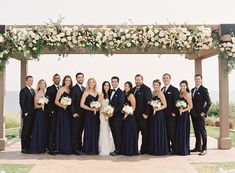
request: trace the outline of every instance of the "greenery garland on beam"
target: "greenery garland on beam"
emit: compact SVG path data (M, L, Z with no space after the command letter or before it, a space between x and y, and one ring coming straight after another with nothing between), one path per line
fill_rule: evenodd
M131 25L124 25L111 28L105 26L98 28L86 28L82 25L79 25L71 27L61 25L62 21L58 20L57 22L50 22L34 28L16 28L14 27L8 30L4 34L0 34L0 71L3 71L10 57L16 55L23 60L34 59L38 59L42 52L46 49L59 52L60 56L66 56L66 53L78 49L84 49L91 54L93 54L98 51L102 52L107 55L111 55L116 51L120 50L137 49L141 51L147 52L153 48L156 48L162 50L172 50L183 54L184 53L190 50L196 51L203 50L218 49L228 63L228 72L235 68L235 37L232 36L231 40L222 43L220 42L218 33L213 33L210 27L202 26L196 26L193 28L187 25L171 25L168 27L161 27L157 25L151 25L143 27L138 27Z

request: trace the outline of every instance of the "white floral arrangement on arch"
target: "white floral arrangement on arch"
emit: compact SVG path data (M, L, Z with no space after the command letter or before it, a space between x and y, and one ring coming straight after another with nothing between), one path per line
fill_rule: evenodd
M8 30L4 34L0 34L0 70L2 71L11 55L19 55L20 58L25 59L38 59L44 49L54 50L58 51L60 55L64 56L68 53L77 49L88 52L92 54L98 51L102 52L107 55L112 55L115 51L122 50L127 50L133 48L143 51L148 51L153 48L156 48L166 50L171 50L183 53L187 52L187 50L199 50L220 49L221 52L227 56L230 61L234 61L234 46L235 44L234 39L230 42L220 43L213 34L210 27L202 26L196 26L190 29L188 25L169 25L169 27L163 27L156 25L151 25L143 27L139 27L127 24L110 28L106 26L98 28L87 28L82 25L66 26L61 25L62 21L60 18L57 22L50 22L40 26L32 28L21 28L13 27Z

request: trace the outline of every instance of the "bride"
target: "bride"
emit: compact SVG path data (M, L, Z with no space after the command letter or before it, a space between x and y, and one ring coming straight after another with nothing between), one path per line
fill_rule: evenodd
M112 137L112 135L110 135L110 131L109 122L105 115L100 112L100 127L99 144L99 155L109 155L114 149L114 145ZM110 104L109 103L109 98L111 86L109 82L108 81L104 81L102 85L102 92L99 97L99 101L102 105L102 106Z

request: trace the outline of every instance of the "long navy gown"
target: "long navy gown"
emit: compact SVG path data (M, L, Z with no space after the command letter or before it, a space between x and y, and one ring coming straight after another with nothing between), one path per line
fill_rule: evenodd
M92 111L86 110L85 113L85 122L84 135L84 139L83 152L87 154L98 154L99 152L98 144L99 140L99 131L100 125L99 112L96 112L96 114ZM99 100L98 99L98 95L95 97L89 94L86 99L85 101L85 105L89 107L90 107L91 102Z
M181 113L183 114L177 116L176 119L176 132L175 149L175 154L180 155L189 155L190 153L190 122L189 111L185 112ZM180 100L182 100L186 102L187 104L187 102L184 98L180 98Z
M162 110L157 112L154 115L152 106L150 106L150 110L152 111L152 116L150 116L149 125L149 154L154 155L159 155L159 156L163 155L167 155L169 152L168 148L166 124L166 122L164 114ZM153 99L154 100L160 100L158 96L154 96Z
M42 153L46 152L47 138L47 123L46 119L47 117L45 111L41 108L35 110L35 115L33 124L33 128L31 144L31 152L36 154L37 153Z
M57 113L56 132L56 136L55 145L56 151L57 151L61 154L72 154L72 146L71 127L71 118L72 116L70 110L70 106L68 106L65 111L63 108L59 107L58 108ZM60 100L63 96L65 97L69 97L71 98L70 94L66 92L64 92L61 97Z
M136 120L134 115L130 115L125 119L124 119L122 127L122 139L121 150L121 154L129 156L138 155L138 144L137 131L137 127ZM131 106L131 104L126 97L125 102L125 104Z

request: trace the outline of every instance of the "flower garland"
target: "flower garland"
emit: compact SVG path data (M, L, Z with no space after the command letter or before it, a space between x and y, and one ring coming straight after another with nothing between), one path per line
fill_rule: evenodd
M228 69L231 70L235 68L235 37L233 37L231 42L220 43L218 40L218 34L212 33L211 28L203 26L197 26L190 30L188 25L178 26L173 25L166 28L159 27L157 24L139 28L135 26L129 25L118 26L113 28L104 27L98 28L86 28L82 25L70 27L64 26L61 25L61 19L57 22L51 22L33 29L31 28L26 28L22 29L12 28L4 34L0 34L0 71L3 71L8 60L13 55L17 55L21 58L26 60L29 59L38 59L42 52L46 48L52 51L58 51L60 55L64 56L69 52L77 49L81 49L91 54L92 54L98 51L102 52L107 55L112 55L115 51L122 50L127 50L134 47L140 51L148 51L153 48L176 51L183 54L189 50L207 50L220 48L221 52L229 63Z

